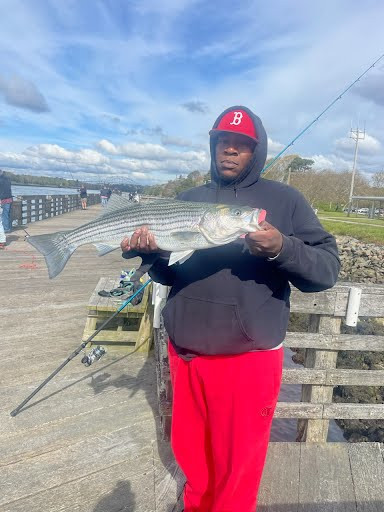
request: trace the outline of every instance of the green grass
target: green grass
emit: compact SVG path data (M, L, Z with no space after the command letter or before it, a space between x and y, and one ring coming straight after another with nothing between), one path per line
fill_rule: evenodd
M326 230L334 235L340 235L349 236L360 240L364 242L375 243L380 245L384 245L384 231L383 227L379 226L369 226L349 224L340 222L333 222L330 220L324 220L320 219L320 221Z
M364 224L375 224L384 227L384 218L379 218L375 217L374 219L370 219L365 216L352 214L349 218L346 213L340 212L318 212L318 216L322 218L326 218L331 220L332 218L336 218L342 220L350 222L356 222Z

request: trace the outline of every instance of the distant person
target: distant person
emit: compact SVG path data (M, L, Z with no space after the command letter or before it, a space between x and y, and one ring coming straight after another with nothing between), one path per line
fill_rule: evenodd
M107 185L103 185L102 189L100 191L101 200L101 204L104 208L106 206L109 198L108 194L108 190L106 186Z
M137 191L136 191L133 198L134 202L140 202L140 197Z
M0 169L0 202L2 210L1 220L5 233L9 233L12 229L11 214L11 208L13 200L12 196L11 183L10 178L6 175L4 171Z
M86 210L87 208L87 190L84 184L82 184L79 193L80 191L81 205L83 210Z
M1 220L2 216L2 212L3 210L0 204L0 250L1 250L5 249L6 243L6 236L4 230L3 224Z
M109 200L112 194L112 191L109 187L107 190L107 200Z
M130 191L129 193L129 197L128 195L129 199L129 201L133 201L133 195Z

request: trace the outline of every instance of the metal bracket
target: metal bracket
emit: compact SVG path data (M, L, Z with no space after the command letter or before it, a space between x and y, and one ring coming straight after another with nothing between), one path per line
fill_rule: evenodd
M356 326L357 324L359 311L362 292L362 289L357 287L351 287L349 293L345 322L346 326Z

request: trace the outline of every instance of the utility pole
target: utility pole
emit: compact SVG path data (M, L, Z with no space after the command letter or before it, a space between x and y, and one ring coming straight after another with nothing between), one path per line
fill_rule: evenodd
M365 137L365 128L364 131L360 131L358 127L355 131L351 127L350 136L351 139L355 140L355 144L354 159L352 172L351 183L349 198L348 212L347 216L350 216L351 211L352 207L352 200L354 188L354 184L356 171L356 167L358 151L358 146L359 140L363 140Z
M287 185L290 185L291 171L291 165L289 165L288 167L287 182L286 180Z

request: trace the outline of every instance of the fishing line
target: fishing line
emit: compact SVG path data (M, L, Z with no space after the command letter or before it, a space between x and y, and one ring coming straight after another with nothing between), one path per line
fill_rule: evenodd
M276 155L271 162L262 169L261 173L263 173L273 165L289 147L293 145L295 141L299 139L312 125L316 122L339 100L371 69L384 57L384 54L383 54L372 64L356 79L340 94L323 110L320 114L315 117L313 121L306 126L295 138Z

